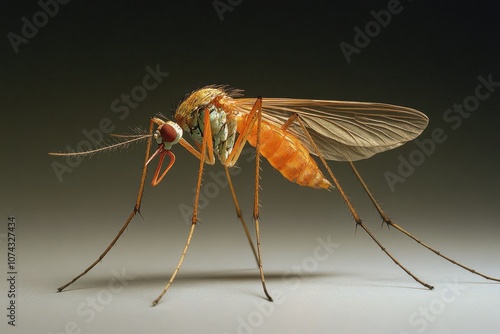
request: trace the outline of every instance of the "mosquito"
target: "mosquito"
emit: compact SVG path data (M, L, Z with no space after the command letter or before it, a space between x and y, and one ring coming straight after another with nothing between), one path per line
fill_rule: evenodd
M262 156L288 180L301 186L329 190L335 188L345 203L355 222L356 228L361 228L390 259L417 282L428 289L433 289L433 286L423 281L404 266L384 247L362 220L326 160L344 161L348 163L384 222L442 258L468 271L487 279L500 282L499 278L490 277L456 261L423 242L391 220L382 209L352 162L368 158L375 154L398 147L420 135L429 122L427 116L411 108L381 103L279 98L243 98L241 90L230 89L225 86L210 85L194 91L181 101L174 113L175 122L160 116L151 117L148 133L129 136L118 136L118 142L83 152L49 153L58 156L85 156L126 146L133 142L148 140L137 197L133 209L116 236L98 258L81 273L57 289L59 293L86 274L102 260L114 245L140 210L148 166L158 157L158 164L151 182L151 186L158 186L175 163L174 145L179 144L199 160L199 164L191 224L185 245L177 265L165 287L153 302L156 306L171 286L181 267L191 242L198 221L200 192L205 164L215 165L216 157L224 167L238 219L241 223L258 266L263 291L268 300L273 301L266 286L262 257L259 218L260 165ZM253 216L255 231L255 244L244 220L228 169L235 166L247 142L256 149L255 167ZM183 139L183 132L188 132L195 145ZM312 156L316 156L327 175L321 170ZM157 149L150 155L153 142L157 145ZM167 156L169 161L162 171L162 166Z

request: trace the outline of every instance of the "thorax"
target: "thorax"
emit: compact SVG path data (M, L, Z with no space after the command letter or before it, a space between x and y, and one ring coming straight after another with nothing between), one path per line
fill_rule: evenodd
M226 161L233 148L236 136L237 126L237 119L235 111L231 108L232 102L232 98L226 94L223 90L215 88L206 88L194 92L180 104L176 111L175 116L176 120L183 130L188 132L192 138L196 143L201 144L205 134L203 132L205 111L208 111L210 115L210 123L212 135L212 142L215 155L218 156L221 162Z

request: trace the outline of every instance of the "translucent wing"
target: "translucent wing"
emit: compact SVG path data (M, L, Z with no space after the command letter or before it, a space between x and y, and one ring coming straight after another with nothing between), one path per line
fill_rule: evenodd
M355 161L370 157L377 153L395 148L417 137L426 127L428 123L428 117L420 112L410 108L380 103L297 99L275 98L263 98L263 119L268 122L280 127L295 113L299 115L323 156L328 160L347 161ZM317 154L299 123L295 121L288 127L288 131L298 137L311 154ZM236 111L248 114L255 102L255 98L240 98L235 100Z

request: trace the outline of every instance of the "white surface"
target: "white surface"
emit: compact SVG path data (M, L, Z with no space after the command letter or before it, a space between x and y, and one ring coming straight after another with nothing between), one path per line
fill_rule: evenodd
M206 226L196 230L193 246L176 281L158 306L151 308L151 303L165 285L180 255L182 240L168 248L135 239L143 234L138 226L131 228L105 261L63 293L55 293L56 288L89 263L105 243L107 233L90 243L83 234L71 245L52 247L41 238L24 235L24 241L31 244L30 252L20 251L19 259L20 271L17 325L14 329L2 322L2 333L290 333L490 333L500 329L499 313L500 285L482 279L437 259L430 253L402 241L389 245L417 275L436 286L433 292L422 288L393 264L359 232L343 240L331 255L325 252L313 234L302 236L303 242L296 242L301 238L290 235L290 244L277 247L266 246L265 266L268 286L276 301L271 304L264 299L257 271L247 245L243 243L238 247L224 239L214 239ZM486 247L472 251L447 245L448 250L487 273L498 274L497 260L492 252L496 246L489 240L485 240ZM123 272L129 277L122 285L112 272ZM279 239L272 234L264 238L267 245ZM377 230L379 234L386 235L388 231ZM319 236L325 240L327 234Z

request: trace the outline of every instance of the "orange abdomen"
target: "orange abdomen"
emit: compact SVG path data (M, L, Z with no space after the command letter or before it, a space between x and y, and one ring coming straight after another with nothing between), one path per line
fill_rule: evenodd
M320 188L327 189L331 187L331 183L326 179L310 155L308 151L295 136L271 124L262 121L260 133L260 152L269 162L277 170L287 179L300 185L315 188ZM250 144L255 147L257 136L257 124L255 124L247 139ZM244 122L238 122L238 131L239 133Z

